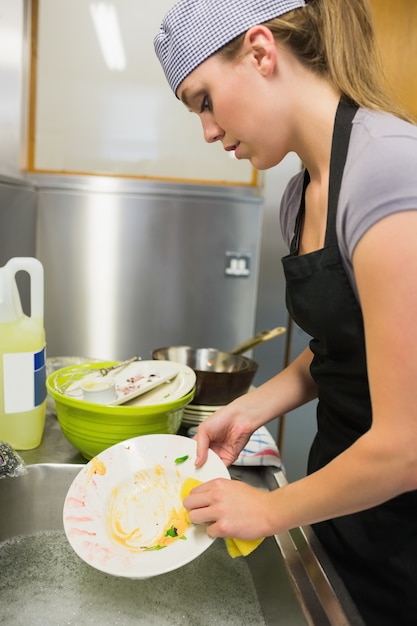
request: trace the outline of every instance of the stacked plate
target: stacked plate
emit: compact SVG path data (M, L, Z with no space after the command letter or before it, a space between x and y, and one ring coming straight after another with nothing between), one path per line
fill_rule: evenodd
M69 397L75 399L115 406L119 405L132 406L152 406L158 404L163 404L177 400L188 394L195 385L196 376L192 369L185 365L168 361L145 361L137 360L126 365L118 371L118 364L109 367L107 363L94 363L91 368L87 365L61 369L63 381L59 382L59 378L55 379L55 390ZM103 391L109 390L113 393L111 399L102 399ZM99 366L103 366L103 374L107 370L109 374L103 375ZM111 372L114 366L116 373Z
M182 421L182 425L188 427L197 426L208 417L213 413L222 407L222 405L218 406L210 405L198 405L188 404L184 410Z
M216 405L188 404L184 409L183 417L181 422L182 426L188 427L192 427L197 426L213 413L222 408L225 405ZM249 392L256 388L252 384L249 389Z

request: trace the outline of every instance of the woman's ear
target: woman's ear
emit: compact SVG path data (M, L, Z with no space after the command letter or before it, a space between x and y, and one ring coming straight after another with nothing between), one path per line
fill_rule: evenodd
M245 41L246 51L253 56L252 57L257 68L264 77L273 73L275 69L277 58L277 49L274 37L270 29L262 25L256 25L248 30L245 36Z

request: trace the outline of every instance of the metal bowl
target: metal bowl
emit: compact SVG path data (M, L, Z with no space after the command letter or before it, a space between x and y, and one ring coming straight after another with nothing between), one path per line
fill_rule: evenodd
M250 358L226 352L213 348L196 348L188 346L172 346L153 349L152 354L152 359L174 361L188 366L196 372L196 389L193 404L215 406L226 404L248 391L258 368L258 363Z

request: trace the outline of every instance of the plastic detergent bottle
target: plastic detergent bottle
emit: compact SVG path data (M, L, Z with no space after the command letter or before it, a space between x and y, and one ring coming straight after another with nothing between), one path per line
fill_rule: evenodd
M44 277L43 266L37 259L28 257L17 257L10 260L0 270L0 441L5 441L18 450L35 449L41 442L45 423L46 407L46 369L45 336L43 320L44 298ZM30 276L30 317L24 314L22 308L15 274L20 271L26 271Z

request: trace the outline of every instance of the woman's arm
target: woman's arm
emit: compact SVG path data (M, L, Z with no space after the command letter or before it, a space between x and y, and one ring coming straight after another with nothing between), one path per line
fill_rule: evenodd
M212 448L224 461L228 466L236 459L253 432L260 426L285 413L304 404L316 397L316 386L310 374L310 366L312 358L311 350L307 348L285 369L267 382L222 408L207 419L200 425L197 435L197 466L202 465L206 461L208 448Z

